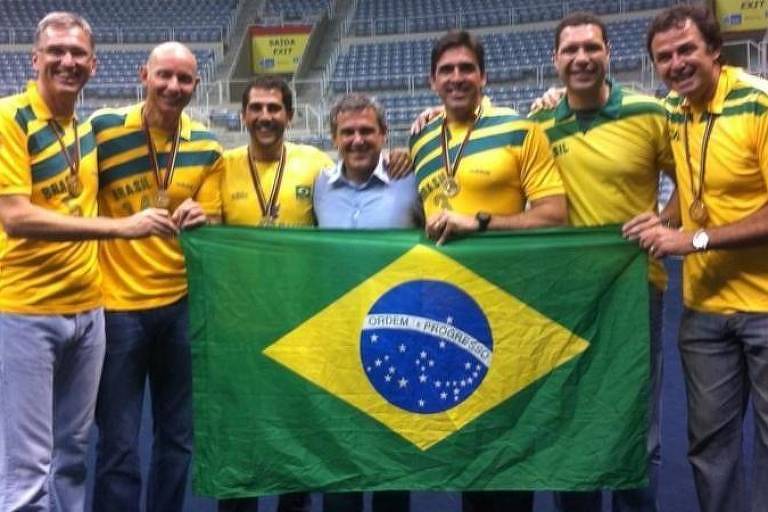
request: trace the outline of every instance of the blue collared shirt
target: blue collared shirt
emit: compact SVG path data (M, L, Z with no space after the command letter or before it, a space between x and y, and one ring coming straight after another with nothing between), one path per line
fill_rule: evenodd
M314 191L314 211L317 221L318 227L344 229L387 229L419 227L422 223L423 215L414 175L410 174L405 178L391 181L383 164L383 157L380 155L378 165L365 183L358 184L347 179L342 171L343 162L339 162L332 168L322 171L315 180Z

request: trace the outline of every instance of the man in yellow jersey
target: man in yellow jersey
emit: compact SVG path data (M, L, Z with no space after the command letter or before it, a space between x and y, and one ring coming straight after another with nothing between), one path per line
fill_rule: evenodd
M683 272L684 309L678 338L687 389L689 450L701 511L746 511L744 474L742 464L742 421L751 394L756 426L750 511L768 510L768 257L768 82L726 65L721 60L722 39L717 22L704 5L679 6L660 12L649 27L647 46L659 76L673 92L667 98L670 136L676 167L682 230L668 228L653 214L642 215L625 225L624 232L655 256L684 255Z
M487 101L481 101L483 88L486 82L483 47L471 34L457 30L441 38L432 50L430 87L442 98L445 113L428 124L422 132L411 140L411 155L426 216L426 233L441 244L451 236L492 229L501 230L541 227L563 224L566 218L566 205L563 187L543 133L538 125L519 116L511 110L495 107ZM530 208L525 209L526 202L530 202Z
M142 488L138 455L138 440L145 384L148 377L153 413L154 437L146 504L147 511L182 510L192 447L191 361L187 332L187 285L183 255L178 241L154 238L138 241L108 241L101 244L99 253L106 313L106 354L95 416L99 431L93 507L98 511L138 510ZM96 141L99 172L99 208L103 215L119 218L153 205L168 208L180 230L220 218L219 182L223 168L222 150L215 137L200 124L183 113L199 82L196 59L191 51L182 44L171 42L154 47L139 75L146 90L146 101L129 107L97 111L91 120Z
M78 94L96 68L92 33L89 24L75 13L53 12L44 17L37 26L32 57L36 78L23 93L0 99L0 320L0 510L82 510L84 505L85 462L88 434L92 422L104 351L104 319L95 241L85 241L110 237L173 236L177 231L166 210L150 209L122 219L96 218L97 171L93 132L89 123L76 120L74 109Z
M248 225L313 226L315 222L312 197L314 180L321 170L333 166L333 161L322 151L311 146L291 143L284 140L284 133L293 116L293 95L285 80L278 77L261 76L250 83L242 95L242 120L250 135L249 144L225 152L224 157L226 164L221 186L223 222L232 225ZM304 493L290 493L279 497L278 512L297 512L308 511L310 506L309 494ZM220 500L218 507L220 512L258 512L258 498Z
M606 27L598 17L584 13L574 13L561 20L555 31L554 63L565 88L552 93L562 100L555 100L552 108L537 112L530 117L541 124L549 140L551 149L563 180L568 200L569 224L576 226L595 226L625 222L640 213L655 211L660 169L672 170L674 166L666 131L665 110L657 100L622 87L606 78L610 55ZM666 275L660 262L654 260L650 267L651 382L650 425L648 444L650 484L647 488L618 491L613 494L613 511L656 511L657 472L660 461L659 422L662 365L661 336L662 293L666 285ZM602 494L598 492L565 492L556 494L556 504L561 510L573 512L602 510Z
M268 225L306 227L316 225L313 208L314 183L321 170L333 168L335 164L325 153L314 147L285 141L285 131L293 117L293 95L285 80L278 77L260 76L250 83L242 95L242 120L250 135L249 144L225 152L226 165L221 187L223 220L226 225ZM293 512L308 511L310 507L309 495L305 493L292 493L280 496L278 512ZM223 500L218 503L220 512L254 512L258 511L258 500L253 498ZM401 175L411 167L407 155L392 152L390 170L393 177Z
M565 88L565 96L551 109L541 110L530 116L544 128L564 183L569 205L569 223L575 226L594 226L622 223L641 213L656 211L660 170L674 170L666 128L665 110L658 100L623 87L606 78L610 55L606 27L599 18L587 13L574 13L562 19L555 31L554 63ZM653 259L649 270L650 282L651 370L648 451L650 485L646 488L617 491L613 493L613 510L619 512L654 512L658 510L656 499L657 478L661 455L659 430L662 365L661 335L662 295L666 285L666 275L660 261ZM600 491L556 493L555 499L558 509L569 512L602 511L602 495Z
M530 228L565 224L567 216L563 185L548 147L547 140L540 126L515 114L513 110L495 107L482 99L482 89L486 82L483 47L471 34L461 31L452 31L438 40L432 50L431 63L431 88L441 97L445 112L427 125L423 131L411 139L411 150L418 187L427 219L425 232L440 244L452 236L492 229L498 230ZM533 496L531 492L464 492L464 511L491 512L498 510L532 510Z
M283 226L314 226L314 220L312 194L314 181L321 169L333 167L333 161L322 151L311 146L291 143L284 140L284 133L293 116L293 101L292 92L284 80L277 77L262 76L251 82L244 92L242 99L242 120L250 135L250 143L225 152L226 171L222 180L223 217L226 224L249 225L277 224Z

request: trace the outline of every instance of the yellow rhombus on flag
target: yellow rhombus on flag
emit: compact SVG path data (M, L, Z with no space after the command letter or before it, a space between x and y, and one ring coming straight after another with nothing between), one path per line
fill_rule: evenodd
M418 245L351 290L265 349L264 354L378 421L422 450L426 450L450 436L478 417L509 398L556 368L584 352L590 346L586 341L442 253L423 245ZM407 409L394 404L378 391L366 373L375 370L363 363L360 341L376 343L376 335L365 335L375 328L430 334L436 347L452 343L460 348L485 375L474 391L459 399L459 390L466 383L453 381L453 392L448 391L448 382L427 382L422 384L445 386L446 392L439 394L447 401L456 400L456 406L447 405L437 412L426 413ZM453 325L451 316L445 320L426 318L417 314L371 314L372 309L380 298L395 288L416 280L440 282L459 289L471 298L485 316L490 330L490 340L479 339ZM419 385L401 376L395 366L389 366L390 379L385 381L396 389ZM463 313L456 310L456 318ZM425 380L425 371L419 377Z

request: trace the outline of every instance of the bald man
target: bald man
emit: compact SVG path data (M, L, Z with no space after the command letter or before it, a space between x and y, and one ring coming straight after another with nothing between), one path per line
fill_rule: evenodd
M135 511L140 509L141 483L138 443L145 384L148 378L152 405L154 439L147 494L146 511L182 511L192 445L191 368L187 328L187 286L183 256L177 239L163 240L156 237L135 242L100 244L99 261L102 270L106 328L106 353L97 402L96 419L100 434L97 450L96 477L93 503L95 511ZM130 107L99 110L91 118L96 141L99 172L99 208L102 215L119 218L150 207L167 208L179 229L189 229L220 218L219 180L223 168L222 149L213 135L183 113L199 81L195 56L186 46L170 41L154 48L139 75L146 92L146 101Z

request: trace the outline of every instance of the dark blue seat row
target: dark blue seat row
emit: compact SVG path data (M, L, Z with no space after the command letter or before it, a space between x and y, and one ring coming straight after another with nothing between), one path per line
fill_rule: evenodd
M138 68L145 62L148 55L148 51L98 51L99 65L96 75L86 84L86 93L88 97L101 98L121 98L132 99L137 97L138 89ZM0 82L4 86L0 90L3 96L22 90L27 80L33 77L29 53L25 52L0 53ZM212 50L198 49L194 51L201 69L209 68L213 66L215 56Z
M330 85L332 93L341 93L350 90L376 91L381 90L421 88L428 85L429 57L433 40L428 39L360 44L351 45L336 61ZM496 83L536 78L540 73L545 77L555 76L555 70L551 63L552 41L552 31L548 30L486 34L480 37L486 49L486 69L489 82ZM645 51L643 40L649 19L645 18L607 24L607 31L612 41L613 71L626 71L640 69Z
M627 11L647 10L666 7L676 2L673 0L588 0L545 0L541 2L532 2L528 0L478 0L468 3L461 0L428 0L416 2L409 0L360 0L349 28L351 35L359 36L442 31L453 28L474 28L490 26L500 26L558 20L568 12L587 11L600 15L604 15Z
M25 44L33 41L34 27L41 17L52 10L69 10L83 15L93 26L97 41L103 43L151 43L174 39L186 42L208 42L223 41L238 6L237 0L209 0L205 2L191 2L187 0L164 0L160 2L153 0L1 0L0 5L0 44Z

